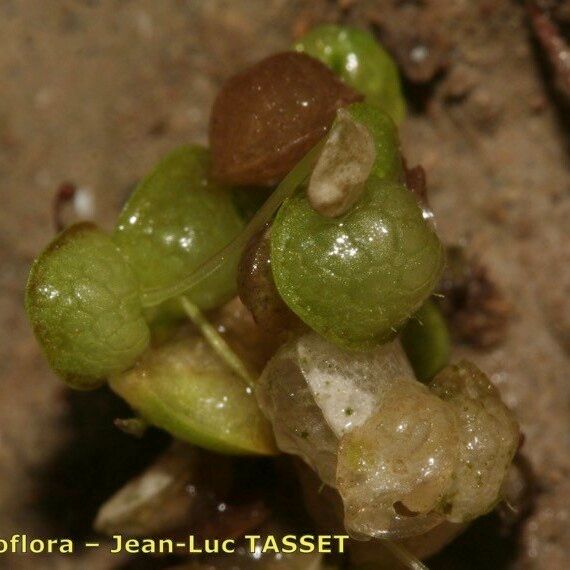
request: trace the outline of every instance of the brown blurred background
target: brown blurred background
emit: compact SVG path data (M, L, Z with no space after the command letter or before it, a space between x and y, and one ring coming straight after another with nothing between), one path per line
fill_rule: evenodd
M523 3L504 0L345 1L305 0L0 0L0 321L0 538L23 532L37 536L88 536L97 505L143 465L164 442L157 433L139 443L116 431L110 421L126 410L104 391L94 395L70 394L48 369L29 330L22 309L23 291L30 261L54 234L51 203L57 188L64 181L74 182L93 202L93 217L109 229L128 191L162 154L182 142L206 142L209 110L217 89L232 72L272 52L287 49L295 35L322 21L350 22L371 27L397 59L404 77L410 115L403 129L404 151L411 165L420 163L426 168L431 201L442 237L449 242L462 243L478 255L513 307L506 339L491 349L459 348L488 372L520 419L526 438L523 450L538 480L535 509L508 539L510 551L494 560L493 567L560 569L570 567L570 381L568 372L570 339L569 198L569 111L563 95L555 89L552 71L531 32ZM101 551L79 552L74 558L0 556L1 568L112 568L125 563ZM552 3L564 28L569 3ZM483 535L479 549L502 537ZM464 568L481 567L471 563L466 549ZM139 559L131 567L153 567Z

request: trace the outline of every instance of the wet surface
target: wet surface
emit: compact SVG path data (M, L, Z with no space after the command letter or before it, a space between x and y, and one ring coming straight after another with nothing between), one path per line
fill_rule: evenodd
M472 568L501 567L560 569L570 565L570 384L568 376L570 341L568 217L570 213L568 107L549 85L550 73L531 36L522 3L434 1L422 3L360 2L351 8L344 2L270 0L173 2L97 0L59 0L49 3L7 0L0 3L2 97L0 101L0 262L0 377L0 537L23 531L43 537L72 528L85 535L95 504L161 447L158 439L130 440L118 431L112 444L106 444L118 404L105 396L69 395L47 368L23 316L22 293L30 261L53 235L51 199L62 182L71 181L93 202L93 216L109 229L128 189L174 146L192 141L206 143L210 107L223 80L248 64L289 46L293 36L315 21L371 22L396 45L412 46L399 57L414 56L408 66L406 88L412 114L404 126L404 148L410 164L421 164L426 170L430 199L441 234L448 242L463 243L480 258L515 309L505 340L492 350L457 349L488 372L517 414L526 437L524 452L541 484L535 510L510 538L502 538L491 522L481 521L465 536L474 546L452 545L446 568L457 568L468 557ZM0 561L0 568L45 568L109 568L123 563L98 550L70 558L16 558ZM415 50L407 18L397 18L399 5L421 4L426 25L421 51ZM96 469L106 482L87 494ZM417 68L422 56L430 69Z

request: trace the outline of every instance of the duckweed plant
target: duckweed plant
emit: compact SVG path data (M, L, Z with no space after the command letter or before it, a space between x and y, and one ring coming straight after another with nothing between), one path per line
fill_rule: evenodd
M357 539L402 539L421 535L444 523L465 523L494 508L519 439L517 423L484 373L467 361L449 366L450 342L444 319L432 299L446 260L434 224L406 184L397 125L403 120L405 107L396 66L368 32L332 26L315 27L288 52L274 55L229 79L214 102L210 126L210 149L187 145L167 155L131 194L110 236L88 222L66 228L33 262L26 292L26 308L33 330L53 370L73 389L93 389L106 382L146 422L170 432L174 438L223 454L270 455L283 452L300 456L343 501L345 529ZM208 319L209 312L222 306L238 293L264 333L278 343L262 371L240 356ZM256 187L267 187L268 199L255 210ZM158 323L167 325L168 335L157 335Z

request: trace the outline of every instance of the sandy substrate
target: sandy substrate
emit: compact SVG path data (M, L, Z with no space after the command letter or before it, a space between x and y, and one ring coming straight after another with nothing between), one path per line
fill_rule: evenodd
M125 410L106 396L69 395L47 368L23 315L22 294L30 261L53 235L50 202L58 184L70 179L94 198L94 217L108 228L129 189L166 150L188 141L205 142L210 105L221 82L235 70L270 53L287 48L293 36L312 22L341 19L375 24L413 81L429 79L428 85L406 84L412 112L403 130L404 147L410 163L424 165L439 228L446 241L466 243L480 257L514 308L506 341L491 351L457 348L489 373L518 415L526 438L523 450L539 482L535 511L522 523L513 555L503 564L519 568L560 569L570 567L570 383L567 364L570 346L569 141L563 120L569 109L555 103L521 6L517 2L431 0L419 9L415 3L266 0L127 1L111 0L1 0L0 5L0 75L3 83L0 100L0 323L0 537L19 532L44 536L76 533L85 537L96 505L144 462L150 444L132 442L109 427L109 418ZM101 550L68 558L42 558L41 568L110 568L121 564ZM21 556L0 560L0 567L36 568L39 560ZM418 44L428 48L420 62L405 60Z

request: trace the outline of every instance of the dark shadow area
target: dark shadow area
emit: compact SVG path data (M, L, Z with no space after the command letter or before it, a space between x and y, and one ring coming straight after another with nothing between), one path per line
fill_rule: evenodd
M434 93L438 83L444 75L444 72L440 72L428 82L424 83L414 83L408 80L402 74L402 86L407 105L407 109L409 113L414 115L426 113L429 104L434 95Z
M527 458L521 454L517 454L514 464L519 471L524 482L524 492L518 499L520 512L514 516L503 503L489 514L474 521L469 528L442 551L427 561L427 566L432 570L505 570L512 567L513 563L520 557L520 533L524 522L534 511L537 496L541 491L540 485Z
M486 516L476 520L465 533L456 539L440 553L425 562L431 570L476 570L500 570L509 568L511 563L516 559L518 550L518 527L514 527L505 532L504 524L496 511Z
M101 504L133 476L139 472L167 445L170 438L157 430L150 429L141 440L125 434L113 425L113 419L133 416L131 410L106 388L91 393L68 391L65 396L69 408L66 420L69 436L60 449L40 471L35 478L38 483L37 494L37 504L40 514L46 518L54 536L68 536L78 540L93 535L92 525L93 520Z

